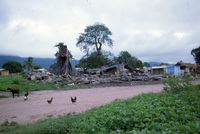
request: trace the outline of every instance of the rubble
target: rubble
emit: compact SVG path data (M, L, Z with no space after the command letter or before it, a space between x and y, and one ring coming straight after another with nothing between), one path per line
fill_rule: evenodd
M49 72L49 71L38 72L33 70L28 72L23 75L23 81L30 80L36 80L36 82L44 83L45 84L46 82L50 82L54 83L53 88L58 88L66 85L70 86L79 85L93 85L106 84L113 83L118 84L122 84L125 82L152 82L161 80L163 77L163 75L152 75L147 72L145 74L143 71L136 69L138 70L133 70L129 71L129 70L125 68L123 64L112 64L110 65L102 66L101 68L89 69L79 69L81 68L74 69L73 76L69 75L69 73L65 73L60 75L54 75L54 74Z

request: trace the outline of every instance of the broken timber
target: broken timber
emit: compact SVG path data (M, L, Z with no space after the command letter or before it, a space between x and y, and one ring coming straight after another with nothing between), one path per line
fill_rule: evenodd
M68 50L66 45L63 44L65 43L59 43L58 46L59 50L56 56L56 60L54 64L54 66L52 70L52 72L56 75L64 75L68 76L70 75L72 71L72 67L69 58L70 60L70 54L69 50Z

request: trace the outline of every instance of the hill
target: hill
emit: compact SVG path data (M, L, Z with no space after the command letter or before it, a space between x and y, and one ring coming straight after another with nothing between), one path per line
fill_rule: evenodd
M3 64L9 61L15 61L21 63L23 65L24 65L24 61L25 61L29 58L27 57L14 56L6 55L0 55L0 68L2 68ZM56 58L39 58L33 57L34 61L32 62L36 65L39 65L45 68L49 68L53 63L54 65L55 59ZM72 67L75 67L76 64L78 64L78 60L74 61L76 60L71 60Z

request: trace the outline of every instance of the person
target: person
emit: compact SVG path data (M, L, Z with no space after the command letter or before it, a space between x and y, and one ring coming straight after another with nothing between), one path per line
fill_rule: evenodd
M13 78L13 73L11 73L11 78Z

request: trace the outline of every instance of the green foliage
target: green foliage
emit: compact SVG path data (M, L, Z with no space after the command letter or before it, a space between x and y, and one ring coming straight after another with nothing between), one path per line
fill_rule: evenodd
M147 67L148 67L152 66L147 62L144 62L143 65Z
M2 67L3 68L9 70L10 73L15 73L22 72L23 71L22 66L19 62L13 61L9 61L5 63Z
M95 108L81 115L78 119L74 121L72 129L69 133L96 133L100 132L107 133L115 132L119 131L128 133L133 131L144 132L167 132L165 133L172 132L198 132L199 129L197 125L200 123L197 118L199 114L199 103L198 101L199 99L197 94L194 99L188 97L187 94L183 93L179 95L171 94L162 95L158 95L151 93L149 94L143 94L128 100L119 100L113 103L99 108ZM193 101L194 105L191 106L191 100Z
M20 127L20 125L16 122L14 121L10 122L7 120L6 120L1 124L0 128L0 132L6 132L4 131L15 129Z
M112 47L113 43L113 40L109 37L113 34L112 33L104 24L96 23L95 24L91 26L87 26L83 34L82 32L77 40L76 46L80 48L82 51L86 53L86 54L91 52L91 51L95 49L98 54L101 55L102 55L101 49L102 51L102 45L109 45L107 46Z
M78 66L84 68L98 68L100 67L109 61L109 59L103 55L99 55L97 52L93 52L95 53L91 53L87 58L86 56L82 58L79 62Z
M34 65L34 69L42 69L43 67L39 65Z
M2 95L0 95L0 98L8 98L8 96Z
M137 58L133 56L127 51L121 51L118 57L115 57L115 60L118 62L126 62L128 67L133 68L131 69L138 68L143 68L144 65L143 65L142 61L137 59Z
M32 57L28 57L27 61L24 61L24 66L23 66L25 70L27 68L29 70L34 69L33 58Z
M18 79L13 79L13 84L19 84L20 82L20 80Z
M170 65L167 63L162 63L158 66L166 65Z
M10 76L0 76L0 91L4 91L9 92L7 89L8 87L13 88L19 88L21 94L25 91L33 91L44 90L59 89L66 90L82 88L86 88L85 86L81 85L68 86L67 83L63 86L62 84L61 86L61 84L56 87L54 85L56 84L51 82L46 82L45 84L40 82L35 81L37 80L26 81L22 81L22 75L13 75L13 79L12 80ZM55 79L57 79L56 77ZM19 80L19 84L18 82Z
M55 89L55 87L53 87L54 83L46 82L46 84L40 83L38 83L34 80L22 82L21 79L22 81L22 75L14 75L12 80L10 77L11 76L0 76L0 91L4 91L8 92L7 88L9 87L12 88L18 88L20 89L20 93L24 92L25 91L33 91L42 90Z
M166 92L170 92L177 93L184 90L192 90L193 86L192 88L192 78L188 76L181 76L179 77L172 77L163 79L162 81L165 86L164 89Z
M192 49L191 54L194 58L197 64L198 62L200 65L200 45L198 48Z
M136 68L143 68L144 66L141 60L137 60L136 64Z

